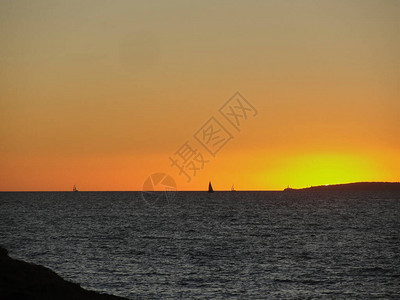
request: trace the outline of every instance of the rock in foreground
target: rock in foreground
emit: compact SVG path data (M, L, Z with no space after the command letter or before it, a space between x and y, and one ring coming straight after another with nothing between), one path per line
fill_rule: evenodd
M45 267L13 259L8 256L8 251L4 248L0 247L0 299L36 299L40 300L55 299L82 299L105 300L122 300L126 298L118 297L85 290L75 283L69 282L63 279L51 270Z

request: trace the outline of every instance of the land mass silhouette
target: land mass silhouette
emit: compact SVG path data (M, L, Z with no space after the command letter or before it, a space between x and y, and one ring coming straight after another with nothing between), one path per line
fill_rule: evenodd
M287 188L283 191L400 191L400 182L356 182L354 183L339 184L327 185L313 186L305 188L295 189L291 188Z
M10 258L6 249L0 246L0 299L8 300L29 299L37 300L58 299L77 299L100 300L127 300L125 298L89 291L82 288L79 284L70 282L63 279L54 272L46 267Z

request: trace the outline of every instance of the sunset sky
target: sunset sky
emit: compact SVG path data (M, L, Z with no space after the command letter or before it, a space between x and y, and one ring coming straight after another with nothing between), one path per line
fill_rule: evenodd
M237 190L278 190L283 188L362 181L400 181L400 1L86 1L0 1L0 191L71 190L75 183L80 190L141 190L145 179L154 172L166 172L174 178L180 190L204 190L211 179L216 190L230 189L233 183ZM189 181L170 163L176 152L186 141L209 161ZM212 116L233 136L213 157L194 136ZM237 91L256 109L257 113L242 119L239 132L218 111Z

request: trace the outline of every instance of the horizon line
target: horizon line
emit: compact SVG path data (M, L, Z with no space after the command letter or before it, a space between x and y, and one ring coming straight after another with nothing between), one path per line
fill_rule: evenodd
M400 181L390 182L392 181L362 181L358 182L339 183L331 184L326 184L296 188L290 188L290 184L288 187L293 190L301 190L320 187L327 187L332 186L345 185L367 183L396 184L400 184ZM153 191L149 190L80 190L77 192L165 192L167 191L159 190ZM3 190L5 191L0 191L0 193L15 192L75 192L71 190ZM281 189L251 189L235 190L234 192L270 192L283 191L287 188ZM207 189L203 189L201 190L174 190L171 192L207 192ZM230 189L224 189L218 190L218 189L213 192L232 192Z

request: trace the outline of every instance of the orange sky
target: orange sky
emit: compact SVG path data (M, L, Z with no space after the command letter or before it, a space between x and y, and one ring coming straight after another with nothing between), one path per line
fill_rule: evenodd
M25 190L71 190L74 183L81 190L141 190L144 180L154 172L166 172L176 180L179 190L205 189L211 179L215 189L229 189L233 183L237 190L282 189L289 185L293 187L361 181L400 181L400 33L400 1L354 1L201 1L197 3L184 1L2 1L0 7L0 191ZM234 137L213 158L192 136L212 116L216 117ZM209 160L189 183L170 163L170 158L186 140ZM258 114L242 123L238 133L217 111L237 90L257 109Z

